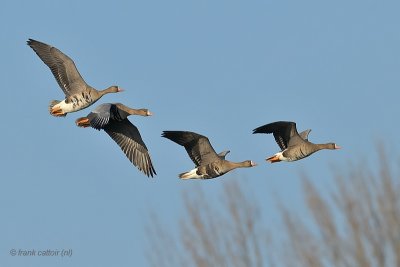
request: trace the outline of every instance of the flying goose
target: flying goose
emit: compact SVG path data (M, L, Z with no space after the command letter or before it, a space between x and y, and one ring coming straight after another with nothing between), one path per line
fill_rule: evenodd
M120 103L106 103L98 106L90 113L85 117L78 118L76 121L76 125L80 127L86 127L90 126L95 129L99 130L102 129L118 144L129 160L142 172L149 177L153 177L156 173L146 146L136 126L135 126L126 118L130 115L152 116L152 113L146 109L132 109Z
M308 141L308 135L311 130L309 129L299 134L297 131L295 122L279 121L264 125L253 130L253 134L258 133L264 133L268 134L272 133L277 143L281 149L281 151L270 157L266 159L268 161L272 163L283 161L294 161L302 159L309 156L314 153L322 149L339 149L340 147L334 143L320 144L315 144Z
M208 138L202 135L193 132L185 131L163 131L162 136L180 145L184 146L189 156L195 164L196 168L187 172L179 174L180 179L209 179L218 177L236 168L251 167L256 166L255 162L248 160L241 162L233 162L225 160L226 151L217 154L211 145Z
M104 90L98 91L86 83L81 76L76 67L73 60L56 48L41 42L31 39L26 42L35 52L44 63L49 67L61 89L62 89L65 95L64 101L54 100L50 101L49 110L50 114L57 117L64 116L71 112L75 112L85 108L93 104L104 95L108 93L114 93L124 91L117 86L111 86Z

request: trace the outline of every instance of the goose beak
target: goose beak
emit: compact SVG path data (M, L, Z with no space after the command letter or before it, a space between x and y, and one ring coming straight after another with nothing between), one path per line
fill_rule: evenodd
M335 147L333 148L337 149L341 149L341 147L335 144Z
M256 163L252 161L251 160L251 165L252 167L257 166L257 163Z
M80 117L82 118L79 118L75 121L77 126L80 127L88 127L90 126L90 122L88 118L84 117Z
M118 88L118 92L122 92L125 91L125 90L119 87Z
M146 115L148 116L152 116L154 114L148 110L147 109Z

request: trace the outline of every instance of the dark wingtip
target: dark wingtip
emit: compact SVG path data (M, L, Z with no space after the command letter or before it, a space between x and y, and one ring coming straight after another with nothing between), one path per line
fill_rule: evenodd
M179 142L180 141L184 140L183 136L185 132L181 131L163 131L161 137L163 137L172 141L179 144L184 145Z
M274 128L270 126L273 126L273 124L279 123L281 122L274 122L276 123L271 123L263 125L254 129L253 132L253 134L257 133L270 134L274 132Z
M150 176L147 176L150 178L151 175L151 178L154 178L155 174L156 176L157 174L153 166L152 165L150 172Z
M39 42L31 38L28 38L27 43L27 45L32 46L34 42Z
M161 135L161 137L168 138L170 137L168 137L172 131L163 131Z
M264 133L261 128L264 126L259 127L254 129L253 130L252 134L260 133Z
M143 171L148 177L149 178L154 178L154 175L158 175L157 174L151 161L150 159L150 165L147 170Z

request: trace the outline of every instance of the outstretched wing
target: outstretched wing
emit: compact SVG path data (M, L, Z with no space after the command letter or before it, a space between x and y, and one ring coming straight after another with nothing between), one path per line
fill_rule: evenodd
M180 145L184 146L189 156L195 164L197 166L204 165L221 159L216 153L210 143L208 138L202 135L193 132L183 131L163 131L162 136Z
M66 96L69 96L79 92L88 86L81 76L76 67L73 60L56 48L41 42L32 39L28 39L27 43L36 53L43 62L49 67L60 87L62 89Z
M272 133L274 137L276 142L282 150L286 149L289 145L292 145L293 140L290 139L294 138L295 143L298 135L296 127L296 123L292 122L284 121L279 121L273 123L267 124L259 127L253 130L253 134L256 133L263 133L270 134Z
M308 141L308 136L311 131L311 129L308 129L304 131L300 133L299 132L300 137L305 140Z
M218 152L218 156L222 159L225 159L226 155L231 152L229 151L231 150L225 150L227 151L223 151L219 153Z
M105 103L96 107L93 111L88 114L87 118L88 118L90 122L90 126L98 130L102 129L109 123L111 115L111 108L116 105L114 105L110 103Z
M145 144L142 139L137 127L132 124L128 119L123 119L125 120L119 121L112 120L103 128L107 133L120 147L130 161L141 171L146 175L153 177L156 173L151 160L149 153Z

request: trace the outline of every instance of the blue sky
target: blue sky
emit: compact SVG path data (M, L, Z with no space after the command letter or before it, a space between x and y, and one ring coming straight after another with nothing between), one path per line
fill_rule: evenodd
M394 155L398 148L398 120L400 77L400 3L396 1L241 1L237 0L167 1L14 1L5 0L0 10L1 40L2 106L0 205L0 266L146 266L145 252L148 247L145 230L151 212L155 212L168 228L175 231L183 210L181 192L203 188L212 200L225 184L236 180L244 184L262 204L262 213L270 228L279 229L279 222L274 200L275 195L281 197L286 205L304 213L299 174L305 171L323 194L330 192L332 170L344 170L350 161L366 160L374 169L376 141L383 141ZM131 165L119 148L104 132L77 128L73 120L89 113L92 107L60 119L48 115L48 102L53 99L62 99L63 95L50 71L26 44L28 37L54 45L73 59L86 82L95 88L102 89L115 84L125 89L123 93L104 96L97 104L117 101L136 108L149 108L155 115L151 117L130 117L131 121L138 127L151 154L158 175L153 179L147 178ZM237 170L217 179L206 181L180 181L177 174L191 169L193 165L183 148L159 136L163 130L191 130L208 136L217 151L230 149L229 160L236 161L250 159L260 164L255 168ZM311 128L310 140L318 143L334 141L344 148L338 151L324 151L296 163L266 164L264 158L279 151L272 136L250 134L255 127L278 120L296 121L299 131ZM73 257L13 257L8 254L11 249L61 250L72 249Z

